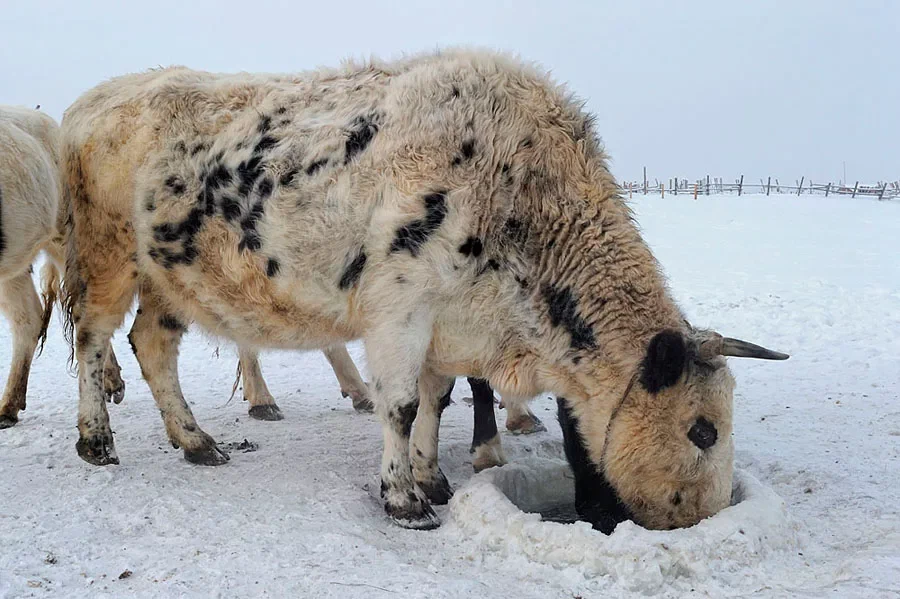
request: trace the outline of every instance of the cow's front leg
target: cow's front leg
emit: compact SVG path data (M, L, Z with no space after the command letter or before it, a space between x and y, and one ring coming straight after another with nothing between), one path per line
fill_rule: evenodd
M420 375L418 385L420 401L413 431L411 461L414 480L433 504L442 505L448 503L453 493L451 486L439 467L438 460L438 441L441 414L450 402L450 397L455 382L453 378L436 375L426 366Z
M257 420L270 421L279 421L284 418L283 413L277 405L262 376L258 353L253 350L241 347L239 351L240 370L243 380L243 388L244 398L250 405L248 412L249 416Z
M431 337L431 316L424 312L414 312L376 328L365 340L367 358L374 381L373 394L375 409L383 424L384 448L381 469L381 494L386 512L393 522L405 528L416 529L433 529L440 525L440 520L434 512L424 492L416 485L412 473L409 453L411 428L415 419L419 400L417 383Z
M147 382L163 418L168 436L174 447L183 449L185 459L193 463L204 465L220 465L229 460L228 455L219 449L214 439L201 430L185 400L180 385L177 365L178 349L185 326L161 307L157 300L145 291L141 298L141 307L134 321L129 337L144 378Z

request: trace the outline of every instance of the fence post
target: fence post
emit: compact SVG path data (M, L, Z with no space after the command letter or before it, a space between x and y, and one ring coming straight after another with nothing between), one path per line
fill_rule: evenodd
M661 198L664 198L665 196L665 183L663 182L660 183Z
M802 176L800 181L798 189L798 194L796 195L800 196L802 189L805 177L806 176Z
M826 187L825 194L826 199L828 197L831 185L831 183L829 182Z
M740 178L740 180L738 188L738 195L741 196L742 192L742 188L744 176L743 173Z
M882 187L881 191L879 194L879 200L880 202L883 198L885 191L886 191L887 183L885 182Z
M643 169L643 191L644 195L646 195L648 190L648 186L646 170L646 166L644 166Z
M676 176L674 179L673 195L677 195L678 189L678 179Z
M632 192L633 184L631 183L629 183L629 199L632 199Z
M708 196L710 193L710 177L711 176L707 175L706 180L706 195Z
M770 193L771 183L771 176L769 176L768 179L766 189L766 194L768 197Z
M856 181L853 192L852 197L853 198L855 198L857 192L858 186L858 181Z

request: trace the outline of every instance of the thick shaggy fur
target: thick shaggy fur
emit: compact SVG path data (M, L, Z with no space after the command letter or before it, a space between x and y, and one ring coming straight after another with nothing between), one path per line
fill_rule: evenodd
M219 464L214 442L194 421L178 387L176 360L181 327L164 325L192 321L245 347L324 348L363 338L373 379L373 399L384 426L382 493L389 516L406 527L427 528L439 523L428 501L446 498L449 489L437 465L437 436L442 400L456 375L483 377L505 397L531 397L545 390L566 397L589 455L640 523L654 527L690 525L729 504L732 467L731 415L732 381L723 359L702 355L699 338L684 320L607 167L607 158L581 105L539 71L512 58L487 52L454 51L418 56L390 63L371 62L293 75L213 74L176 67L117 77L85 93L67 110L62 125L67 210L73 217L67 233L67 304L75 325L80 388L79 451L89 462L109 463L115 452L97 375L104 345L139 292L143 310L131 335L144 374L160 406L171 438L184 445L190 460ZM643 366L651 338L665 330L684 340L686 361L674 382L672 364ZM717 426L719 442L703 451L686 434L700 416ZM650 390L634 383L641 368L660 366L668 386Z

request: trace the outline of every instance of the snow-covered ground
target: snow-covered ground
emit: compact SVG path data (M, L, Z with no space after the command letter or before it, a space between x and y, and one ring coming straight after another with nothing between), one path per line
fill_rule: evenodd
M731 360L737 380L735 432L737 466L785 500L796 543L764 537L755 549L735 551L698 537L693 567L666 567L684 553L685 531L673 531L673 542L644 552L639 540L658 544L660 536L627 525L596 542L616 573L596 576L597 568L550 564L482 543L444 507L437 509L446 524L434 532L412 532L389 525L371 487L380 462L381 430L374 416L354 414L320 353L265 353L263 371L287 419L276 423L251 421L239 396L228 405L236 354L225 342L216 358L216 343L193 331L182 344L181 381L201 425L222 442L256 441L255 453L234 452L230 463L217 469L192 466L167 444L162 423L121 331L114 340L128 386L125 403L110 408L121 466L91 467L75 456L76 381L65 372L67 350L56 322L46 349L34 365L28 407L17 427L0 432L0 596L281 597L609 597L652 592L665 596L900 597L900 204L863 199L780 196L634 198L639 223L670 278L672 289L692 322L793 354L787 363ZM451 482L459 488L472 477L469 448L472 426L467 384L460 379L443 421L440 460ZM530 437L503 436L512 462L559 455L560 430L555 422L555 401L542 395L532 405L549 430ZM9 360L9 331L4 322L0 327L0 363ZM361 347L353 343L350 351L364 369ZM648 568L647 556L659 556L660 568Z

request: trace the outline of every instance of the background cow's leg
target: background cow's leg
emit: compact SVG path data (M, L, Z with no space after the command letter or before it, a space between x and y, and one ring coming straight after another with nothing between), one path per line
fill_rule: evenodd
M369 396L367 385L362 379L352 359L347 351L346 346L342 344L329 347L322 351L329 362L340 384L342 396L351 398L354 409L361 412L372 412L374 408Z
M414 480L433 504L443 505L449 501L453 492L449 483L438 464L438 440L441 414L450 402L450 396L454 386L455 378L435 375L426 365L419 378L418 388L420 401L412 435L411 463Z
M113 349L110 342L107 349L106 360L104 368L104 391L107 402L111 401L117 404L123 400L125 391L125 384L121 376L121 369L119 365Z
M220 465L229 460L228 455L219 449L214 439L201 430L185 400L179 383L177 362L179 345L186 326L164 311L151 293L142 293L141 305L129 336L144 378L147 382L163 418L168 436L174 447L183 449L185 458L190 462L203 465Z
M248 412L252 418L267 421L278 421L284 418L283 413L277 405L265 382L261 372L258 353L254 350L241 347L239 351L239 356L243 385L244 398L250 405Z
M420 529L433 529L441 524L422 490L414 483L409 456L411 429L416 416L418 400L418 379L430 341L432 323L430 315L424 311L409 313L372 330L365 339L366 354L374 383L373 392L374 405L383 425L384 448L381 469L381 494L386 512L395 523L405 528Z
M26 408L26 396L28 380L32 359L40 336L42 307L31 276L28 272L0 282L0 310L9 321L13 339L13 349L12 360L3 397L0 401L0 429L11 427L18 421L18 412Z
M529 434L544 431L546 431L546 427L534 414L530 409L528 405L528 399L516 398L504 398L504 405L507 410L507 417L506 426L507 430L514 434Z
M494 392L485 379L467 378L473 394L474 426L471 450L474 454L473 465L475 473L490 467L504 465L506 461L496 423L494 407Z

